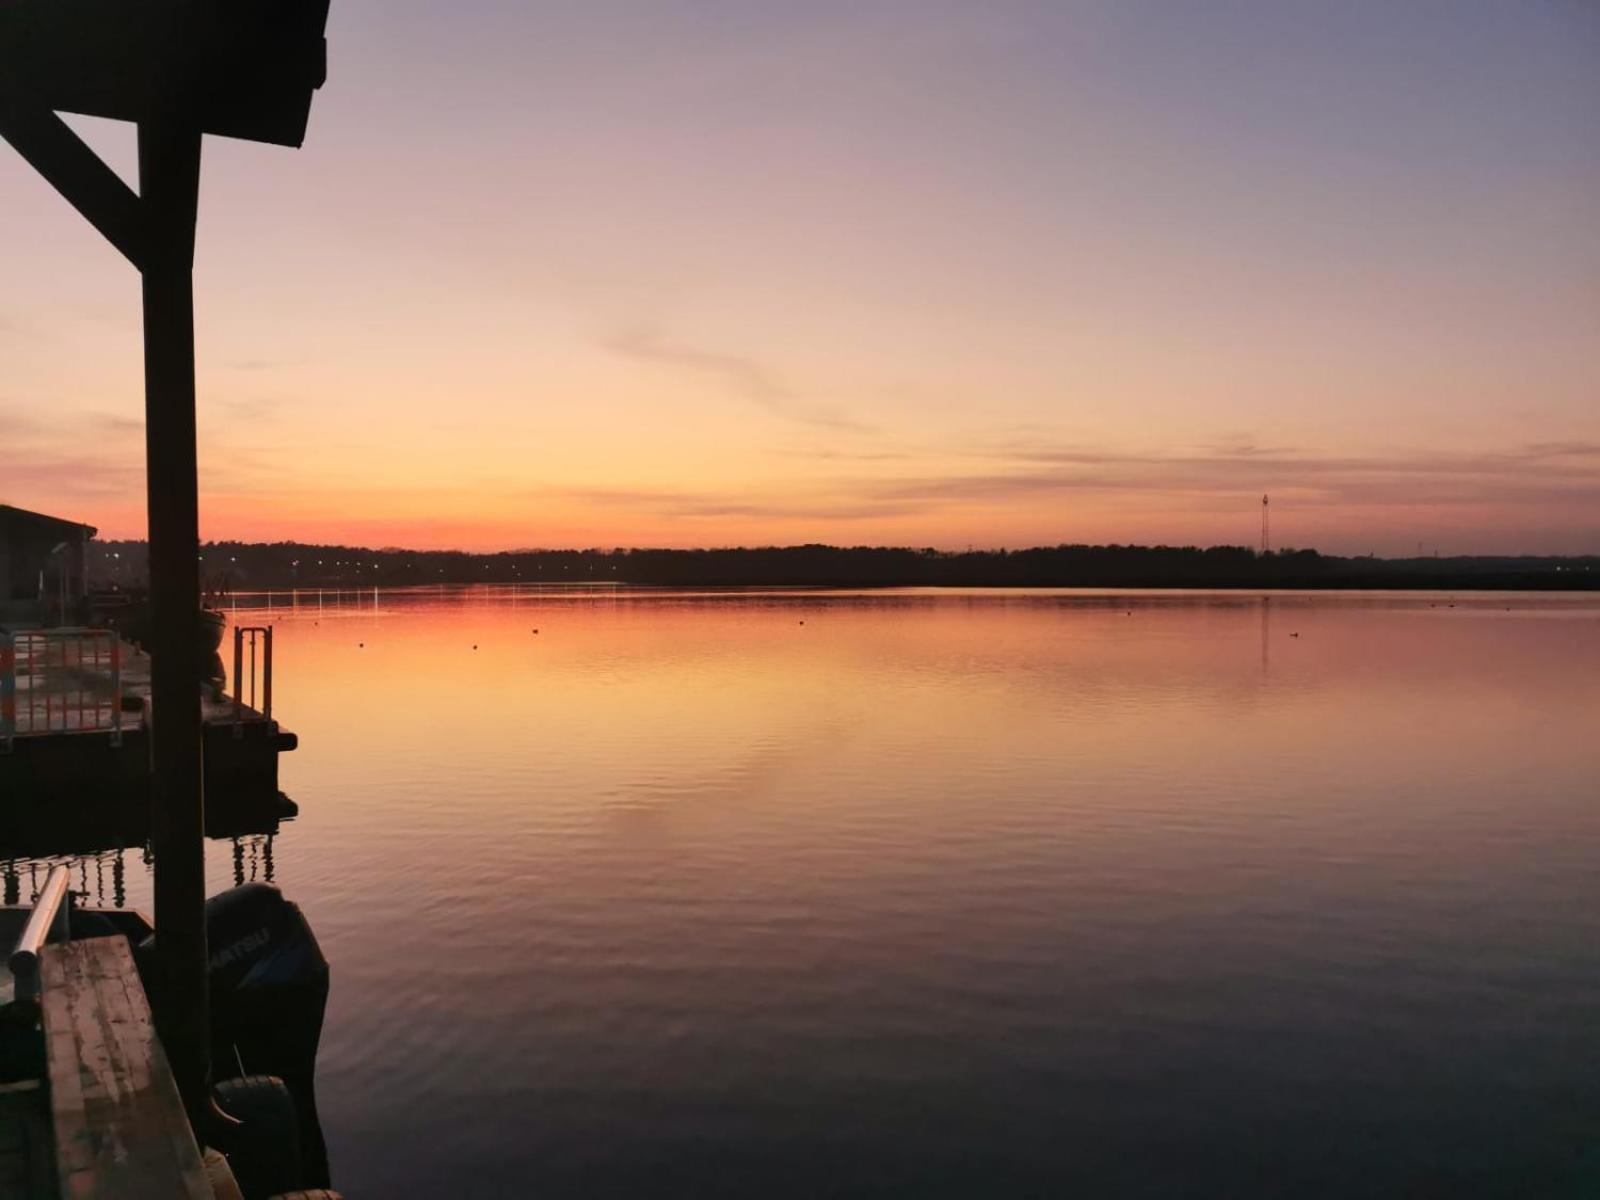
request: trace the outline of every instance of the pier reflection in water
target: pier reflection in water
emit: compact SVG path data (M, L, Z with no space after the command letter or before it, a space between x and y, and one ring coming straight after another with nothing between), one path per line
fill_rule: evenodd
M71 886L78 903L99 907L124 908L127 902L126 876L129 847L119 847L88 855L76 855L65 858L0 859L0 877L3 881L3 904L10 906L33 903L53 866L66 864L72 873ZM150 859L142 847L132 851L139 866L147 867Z
M31 903L52 867L64 863L72 872L72 888L79 904L95 907L128 908L130 862L135 896L147 895L152 861L148 845L114 847L88 854L0 859L0 882L3 886L3 904L11 905ZM226 878L210 880L214 889L251 882L275 882L275 834L268 833L227 837L232 869Z

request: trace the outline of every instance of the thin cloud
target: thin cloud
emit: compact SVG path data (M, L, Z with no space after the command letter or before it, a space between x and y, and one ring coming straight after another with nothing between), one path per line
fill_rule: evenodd
M115 437L125 437L142 436L146 425L142 419L128 417L118 414L100 414L91 414L90 421L100 432Z
M772 451L776 456L812 461L863 462L884 462L909 460L914 457L910 452L889 450L877 451L856 451L825 448L789 448Z
M1296 452L1295 448L1285 447L1264 446L1248 435L1239 434L1217 438L1210 442L1201 444L1197 449L1202 453L1221 455L1234 458L1291 454Z
M957 472L876 482L869 490L887 500L932 503L948 497L990 504L1017 503L1057 493L1138 492L1190 503L1195 497L1233 497L1241 492L1278 491L1295 495L1299 504L1360 507L1375 504L1454 505L1568 503L1600 497L1600 464L1590 443L1532 443L1504 452L1469 454L1422 453L1363 456L1330 455L1234 445L1221 452L1180 454L1104 452L1080 447L993 446L974 453L1016 464L1016 469L969 473Z
M812 426L856 433L872 432L871 427L850 417L837 408L813 403L796 396L766 365L751 357L701 349L669 341L651 329L637 327L613 334L603 340L603 345L615 354L639 361L691 371L720 380L728 389L777 416Z
M1555 441L1547 442L1531 443L1522 448L1522 454L1529 459L1539 459L1569 457L1600 457L1600 442L1574 441Z
M16 439L37 434L45 428L35 417L21 410L20 406L10 403L0 405L0 432L4 433L8 441L15 445Z
M556 489L566 498L654 517L833 522L912 516L936 517L942 512L1048 506L1098 496L1128 497L1148 512L1152 504L1184 512L1227 512L1264 491L1280 495L1297 508L1326 510L1389 507L1528 509L1600 504L1600 466L1587 443L1533 443L1502 452L1471 454L1326 455L1229 443L1224 453L1131 453L1080 447L990 447L984 454L1009 461L1011 468L977 472L957 469L885 477L859 474L801 485L785 484L710 490L611 488Z
M856 520L911 513L911 507L875 497L834 493L831 488L827 496L811 493L781 495L756 489L713 491L637 488L589 488L541 489L532 494L542 498L557 495L607 508L615 508L660 518L691 519Z
M275 402L264 397L224 398L206 401L204 407L213 408L222 419L232 422L257 422L274 415L276 408Z
M260 372L273 370L295 365L294 360L286 359L254 358L230 361L224 365L229 370L240 372Z
M70 412L45 420L34 414L42 407L11 402L0 405L0 433L9 455L0 500L49 511L68 510L82 504L92 511L73 513L93 522L93 512L119 497L142 505L145 477L144 421L141 417L93 410ZM296 455L296 448L263 446L256 433L247 442L230 436L229 427L250 410L251 402L215 401L230 415L219 420L209 404L202 408L200 476L203 490L209 494L275 495L283 491L282 467Z

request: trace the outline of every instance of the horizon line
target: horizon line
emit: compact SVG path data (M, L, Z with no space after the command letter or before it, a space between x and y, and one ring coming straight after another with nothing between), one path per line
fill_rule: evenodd
M1262 551L1243 543L1211 543L1058 542L1018 546L968 546L962 550L908 544L803 542L738 545L669 546L538 546L480 550L394 546L368 546L351 543L311 542L293 540L259 541L225 538L202 541L201 547L246 547L253 548L296 547L385 555L454 556L488 558L546 554L589 555L744 553L808 550L844 552L888 552L949 557L1012 554L1068 550L1123 550L1204 552L1232 551L1256 557L1284 557L1308 553L1326 559L1389 561L1455 561L1471 559L1600 560L1600 553L1461 552L1446 554L1440 552L1397 555L1327 553L1312 546L1283 546ZM147 546L147 538L94 538L90 544Z

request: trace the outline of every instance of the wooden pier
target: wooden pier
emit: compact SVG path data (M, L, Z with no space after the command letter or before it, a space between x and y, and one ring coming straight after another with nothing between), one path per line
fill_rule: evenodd
M0 808L0 853L62 853L98 847L57 845L56 831L108 826L132 835L148 830L151 789L151 658L109 630L0 631L0 791L9 802ZM297 737L279 724L270 714L270 657L266 657L243 680L235 673L232 696L215 683L200 683L208 830L214 837L263 829L266 822L295 815L278 788L278 756L297 747ZM264 696L260 710L247 701Z
M61 1197L156 1197L212 1200L212 1186L153 1023L145 993L125 938L112 936L47 946L42 956L42 1012L58 1192Z

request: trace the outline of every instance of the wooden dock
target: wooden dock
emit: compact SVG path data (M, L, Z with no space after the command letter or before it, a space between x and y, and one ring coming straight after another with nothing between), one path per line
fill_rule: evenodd
M23 853L29 830L71 812L133 831L147 826L150 790L151 659L107 629L0 632L0 791L11 801L0 810L0 852ZM198 682L202 709L208 819L215 835L263 829L266 821L294 815L278 789L278 757L297 746L297 738L267 713L224 693L220 685ZM91 847L68 847L48 851L56 853Z
M154 1026L146 997L126 940L114 935L47 946L42 954L42 1017L48 1075L57 1190L62 1200L112 1196L132 1200L213 1200L212 1186Z

